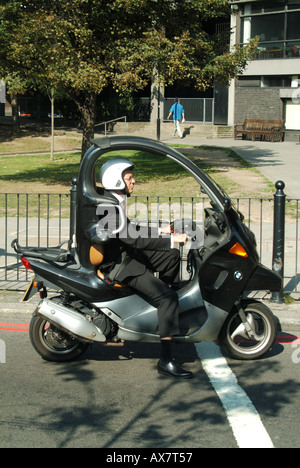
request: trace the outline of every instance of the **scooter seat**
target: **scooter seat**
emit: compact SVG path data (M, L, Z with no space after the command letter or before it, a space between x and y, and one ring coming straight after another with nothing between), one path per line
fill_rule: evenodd
M97 271L97 276L103 281L107 282L107 279L106 281L104 275L100 270L99 268ZM126 286L120 283L116 282L112 283L110 283L111 286L119 288L126 287Z
M90 248L89 257L90 261L93 266L100 266L102 263L104 259L104 246L100 244L93 244Z
M90 248L89 257L91 262L93 266L99 267L102 263L104 259L104 246L100 244L93 244ZM103 273L101 272L99 268L97 268L97 276L103 281L107 282L105 278ZM121 287L126 287L123 284L116 282L113 283L109 283L111 286L120 288Z

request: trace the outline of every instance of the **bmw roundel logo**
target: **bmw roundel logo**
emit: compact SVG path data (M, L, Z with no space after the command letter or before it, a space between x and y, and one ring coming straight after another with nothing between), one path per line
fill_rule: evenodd
M234 274L234 278L238 281L242 280L243 278L243 273L240 271L236 271Z

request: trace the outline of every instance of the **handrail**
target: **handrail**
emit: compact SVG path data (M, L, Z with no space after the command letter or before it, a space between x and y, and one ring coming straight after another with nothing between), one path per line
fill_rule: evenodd
M107 124L117 121L124 119L126 125L127 121L127 120L126 116L122 116L122 117L117 118L107 121L102 122L95 125L95 127L103 125L105 125L105 137L107 133Z

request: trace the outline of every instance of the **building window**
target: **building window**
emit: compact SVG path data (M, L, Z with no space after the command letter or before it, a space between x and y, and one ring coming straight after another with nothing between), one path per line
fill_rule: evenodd
M249 88L258 87L270 88L271 87L286 88L290 88L292 85L292 76L240 76L237 83L238 87L245 87Z
M256 36L260 36L260 41L257 53L255 59L295 58L300 57L300 5L299 1L287 0L286 1L258 2L244 5L241 12L241 42L245 44L252 38Z
M266 87L274 87L287 88L291 87L292 82L292 78L291 77L273 76L263 77L263 86Z
M256 76L240 76L238 79L238 87L252 87L250 88L257 87L261 87L261 78Z

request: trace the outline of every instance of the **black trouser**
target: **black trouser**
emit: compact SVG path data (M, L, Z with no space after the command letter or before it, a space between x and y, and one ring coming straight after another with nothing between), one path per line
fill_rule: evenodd
M179 316L178 295L168 284L178 281L179 270L180 266L180 254L178 249L172 249L167 251L143 251L143 257L138 259L147 266L147 271L141 275L126 279L125 283L136 290L148 297L157 304L159 333L161 338L177 335L179 334ZM155 277L149 270L159 272L159 278Z

